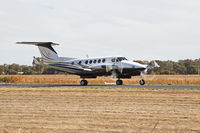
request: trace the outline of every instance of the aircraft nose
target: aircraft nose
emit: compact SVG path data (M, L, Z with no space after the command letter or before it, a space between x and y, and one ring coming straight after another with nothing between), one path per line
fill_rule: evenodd
M127 63L133 68L138 69L146 69L147 67L147 65L145 65L135 62L128 61Z
M147 66L146 65L138 64L134 66L135 68L142 69L146 69Z

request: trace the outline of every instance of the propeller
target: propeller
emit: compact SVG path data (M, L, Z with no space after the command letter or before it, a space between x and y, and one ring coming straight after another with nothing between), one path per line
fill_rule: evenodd
M106 72L111 72L112 74L112 76L114 79L118 77L118 75L123 73L123 67L124 69L123 64L122 62L121 64L121 62L117 57L112 59L112 63L106 64Z
M151 60L150 65L149 65L146 67L150 70L155 68L159 68L160 67L156 61L154 61L156 60L152 61Z
M141 78L144 79L153 80L155 77L155 71L154 73L153 69L158 68L160 67L156 61L151 61L145 70L141 72Z
M45 69L45 66L43 62L43 59L39 57L35 57L34 55L33 59L33 63L32 61L33 68L34 66L37 70L38 71L40 72L38 73L43 73Z
M44 64L43 63L42 58L36 57L34 55L32 65L35 66Z

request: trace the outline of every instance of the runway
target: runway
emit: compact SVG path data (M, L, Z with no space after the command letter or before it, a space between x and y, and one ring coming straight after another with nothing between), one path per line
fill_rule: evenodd
M159 89L200 89L200 85L146 85L142 86L138 85L124 85L120 86L114 85L95 85L81 86L77 84L0 84L0 88L5 87L12 87L25 88L23 87L34 88L45 87L49 88L58 87L63 87L72 88L70 87L77 88L142 88Z

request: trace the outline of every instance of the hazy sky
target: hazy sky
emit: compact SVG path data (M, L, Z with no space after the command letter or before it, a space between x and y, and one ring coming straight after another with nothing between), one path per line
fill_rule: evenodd
M53 41L62 45L54 47L60 56L77 57L85 57L87 53L90 57L99 56L121 55L133 60L152 60L156 59L167 60L191 59L200 58L200 0L0 0L0 65L5 63L9 64L14 63L31 65L33 56L40 56L38 49L34 46L20 45L15 44L16 41Z

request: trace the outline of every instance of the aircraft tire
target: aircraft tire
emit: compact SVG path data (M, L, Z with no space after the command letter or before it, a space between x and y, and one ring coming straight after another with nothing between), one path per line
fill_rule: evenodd
M123 85L123 81L121 80L117 80L116 83L116 85Z
M139 81L140 85L145 85L145 81L146 80L142 79Z
M81 86L87 86L88 85L88 81L86 80L81 80L80 83Z

